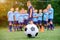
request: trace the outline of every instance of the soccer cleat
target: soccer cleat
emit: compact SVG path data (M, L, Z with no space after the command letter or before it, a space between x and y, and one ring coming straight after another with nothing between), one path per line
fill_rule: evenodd
M43 32L44 32L44 28L45 27L41 26L40 31Z

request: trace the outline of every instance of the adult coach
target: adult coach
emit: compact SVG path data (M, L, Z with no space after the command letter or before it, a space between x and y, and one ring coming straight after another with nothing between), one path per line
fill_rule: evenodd
M27 20L32 21L33 15L33 8L30 1L27 1L27 5L28 9L29 19Z

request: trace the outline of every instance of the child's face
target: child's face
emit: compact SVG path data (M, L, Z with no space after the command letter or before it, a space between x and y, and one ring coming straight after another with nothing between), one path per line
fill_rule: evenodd
M42 13L42 10L39 10L39 13Z
M25 13L25 11L23 7L21 10L22 13Z
M27 4L28 7L30 5L30 1L28 1Z
M14 8L9 9L12 11L14 11Z
M51 5L49 5L49 8L51 8Z
M34 10L35 13L37 13L37 10Z
M14 9L17 11L20 9L18 8Z
M50 9L51 8L51 4L50 3L47 7L47 9Z

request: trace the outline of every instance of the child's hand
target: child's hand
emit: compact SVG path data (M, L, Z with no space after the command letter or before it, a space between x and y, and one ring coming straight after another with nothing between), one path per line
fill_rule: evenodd
M9 24L10 25L12 25L11 21Z
M31 19L31 16L30 17Z

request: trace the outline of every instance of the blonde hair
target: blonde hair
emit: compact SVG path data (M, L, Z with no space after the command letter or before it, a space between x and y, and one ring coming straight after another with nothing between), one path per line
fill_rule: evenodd
M27 3L32 3L29 1L27 1Z

